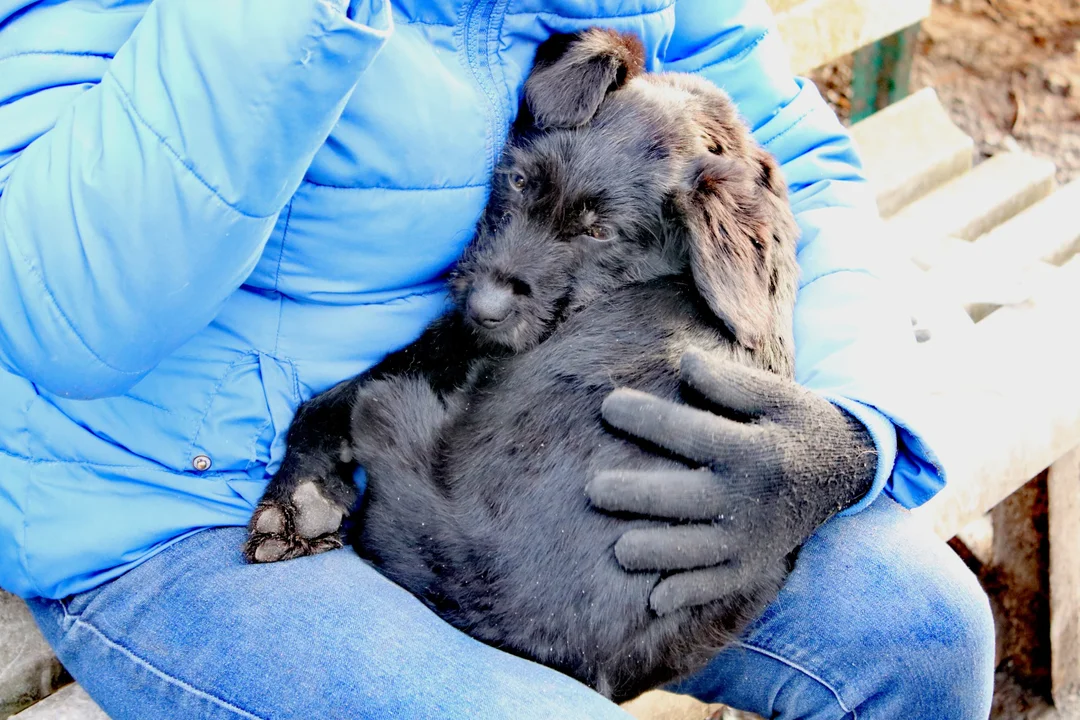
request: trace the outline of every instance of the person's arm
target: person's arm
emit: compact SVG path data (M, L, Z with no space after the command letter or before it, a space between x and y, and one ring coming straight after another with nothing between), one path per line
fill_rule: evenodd
M728 92L751 127L757 140L779 160L790 191L793 210L801 230L798 257L802 277L794 315L797 382L832 401L867 426L877 451L878 466L871 490L849 512L857 511L873 501L882 490L909 508L925 502L944 485L944 474L932 451L906 422L908 403L918 403L918 393L904 388L908 360L915 344L909 316L886 279L885 233L851 138L810 81L794 77L766 0L678 0L675 33L661 60L664 70L698 73Z
M53 393L77 399L122 394L192 335L206 326L254 267L277 218L340 115L359 78L392 31L389 0L286 0L155 0L115 55L106 46L117 27L81 17L71 4L31 6L0 20L0 277L0 365ZM78 23L87 22L85 48L80 44Z

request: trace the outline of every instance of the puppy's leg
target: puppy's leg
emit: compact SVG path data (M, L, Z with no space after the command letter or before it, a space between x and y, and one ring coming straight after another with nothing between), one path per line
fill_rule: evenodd
M464 392L439 396L424 379L414 376L402 376L373 382L363 388L354 407L352 421L354 458L367 470L368 480L364 499L356 515L351 541L360 555L368 559L392 580L419 595L433 586L434 576L431 569L435 556L451 547L457 536L451 497L439 483L434 470L445 429L464 405Z
M269 562L314 554L342 546L339 529L345 516L356 504L357 492L353 479L358 459L352 444L352 418L362 416L370 399L373 412L380 400L392 401L397 378L409 375L412 391L409 400L419 425L382 423L375 432L359 435L361 448L370 449L370 461L378 465L381 458L389 471L395 468L393 452L387 455L364 441L369 438L386 444L390 448L418 448L423 428L436 421L425 410L433 401L444 409L430 388L435 387L445 395L466 382L476 348L458 313L451 312L434 321L415 343L389 355L368 372L343 382L300 406L287 435L287 454L249 522L249 538L243 551L250 562ZM415 450L414 459L423 453Z
M363 381L361 376L344 382L313 398L300 407L288 432L286 455L279 470L271 480L249 523L249 537L243 550L249 562L270 562L314 554L342 546L339 529L345 515L355 504L357 491L352 478L356 465L351 453L349 431L352 408Z
M351 414L351 453L354 460L365 468L375 483L387 483L391 477L404 476L428 478L440 440L442 428L460 406L458 395L440 396L433 391L425 379L413 375L371 381L358 392Z

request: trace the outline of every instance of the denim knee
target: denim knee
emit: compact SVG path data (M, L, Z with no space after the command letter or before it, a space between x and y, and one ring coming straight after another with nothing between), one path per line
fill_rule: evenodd
M781 718L798 718L802 720L850 720L855 717L835 687L809 667L755 645L738 642L721 652L702 672L666 687L669 691L691 695L706 703L719 702L741 710L751 711L764 717Z
M891 625L876 656L876 667L869 678L864 678L858 699L850 704L856 718L882 718L931 717L943 720L987 720L992 701L995 652L995 631L988 597L974 576L955 554L942 543L939 551L907 565L902 581L911 589L897 601L872 613L878 620Z
M922 707L934 713L933 717L961 720L984 720L988 717L992 700L995 653L995 630L988 597L973 575L955 558L954 571L938 576L925 604L905 607L907 618L897 624L897 651L892 657L892 672L899 681L892 690L897 706ZM892 681L882 679L885 684L892 685Z
M987 720L992 699L995 640L988 598L971 572L947 545L888 498L882 498L858 515L833 518L805 545L781 595L745 633L736 646L722 652L700 673L680 684L677 689L711 701L724 702L768 717L879 720L930 718L937 720Z

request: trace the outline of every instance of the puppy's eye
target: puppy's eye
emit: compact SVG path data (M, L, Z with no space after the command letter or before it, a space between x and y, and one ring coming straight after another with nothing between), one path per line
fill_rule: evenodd
M717 143L713 143L708 146L708 152L715 155L723 155L723 148Z
M519 172L513 172L508 176L509 184L514 190L519 192L523 191L527 184L527 178Z
M609 241L614 238L614 231L608 226L600 224L589 226L584 232L585 235L597 241L604 242Z

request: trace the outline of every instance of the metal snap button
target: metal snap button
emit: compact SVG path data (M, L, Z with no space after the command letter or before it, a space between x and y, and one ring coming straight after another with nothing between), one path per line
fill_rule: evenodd
M211 458L206 455L199 455L193 458L192 463L193 466L197 471L202 472L208 470L212 464Z

